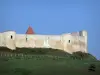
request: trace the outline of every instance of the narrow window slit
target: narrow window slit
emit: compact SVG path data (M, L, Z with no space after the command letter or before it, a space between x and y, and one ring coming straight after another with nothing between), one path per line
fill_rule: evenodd
M70 39L68 42L70 43Z
M26 40L27 42L27 37Z
M11 40L13 38L12 34L11 36Z

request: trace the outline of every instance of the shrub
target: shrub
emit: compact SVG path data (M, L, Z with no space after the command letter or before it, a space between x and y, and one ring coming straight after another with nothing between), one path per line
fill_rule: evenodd
M88 67L88 71L95 71L96 66L94 65L96 64L90 64L89 69Z
M63 56L69 58L83 60L84 59L91 60L94 59L92 60L96 60L96 58L90 54L89 53L85 53L78 51L80 52L74 52L73 54L69 54L69 53L63 51L63 50L48 48L16 48L16 50L11 50L5 47L0 47L0 52L14 53L18 54L18 53L27 55L25 54L36 54L49 55L59 56Z
M93 60L97 60L95 57L88 53L84 53L79 51L80 52L74 52L73 54L76 58L77 59L83 60L84 59Z

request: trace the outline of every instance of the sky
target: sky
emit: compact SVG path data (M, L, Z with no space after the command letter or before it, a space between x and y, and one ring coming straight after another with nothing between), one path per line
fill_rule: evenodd
M28 28L29 24L33 29L36 34L53 34L59 35L63 33L78 32L76 31L86 30L88 33L88 52L92 54L98 58L99 60L100 58L100 37L99 33L100 19L100 0L0 0L0 32L2 32L8 30L13 30L17 32L15 33L21 34L25 34Z

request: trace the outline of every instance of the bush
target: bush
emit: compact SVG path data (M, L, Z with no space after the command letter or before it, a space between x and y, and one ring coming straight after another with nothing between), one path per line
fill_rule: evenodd
M95 57L88 53L84 53L79 51L80 52L75 52L74 51L73 56L75 56L76 59L80 59L81 60L85 59L92 60L97 60Z
M88 67L88 71L95 71L96 67L96 65L94 64L90 64L89 69Z
M44 54L42 55L46 54L55 55L67 56L71 55L69 53L65 52L62 50L49 48L16 48L16 50L10 50L7 48L0 48L1 51L0 52L4 52L17 53L30 54Z
M69 53L63 51L63 50L48 48L16 48L16 50L11 50L5 47L0 47L0 52L8 52L6 53L10 52L8 53L14 53L19 54L17 53L26 54L38 54L49 55L60 56L64 56L68 58L77 59L81 60L85 59L90 60L96 60L96 58L90 54L89 53L85 53L78 51L80 52L74 52L73 54L69 54Z

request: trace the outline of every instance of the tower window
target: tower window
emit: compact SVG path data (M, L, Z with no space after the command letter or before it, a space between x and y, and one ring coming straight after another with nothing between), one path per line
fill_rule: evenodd
M67 41L70 43L70 40Z
M13 38L12 34L11 36L11 40Z

